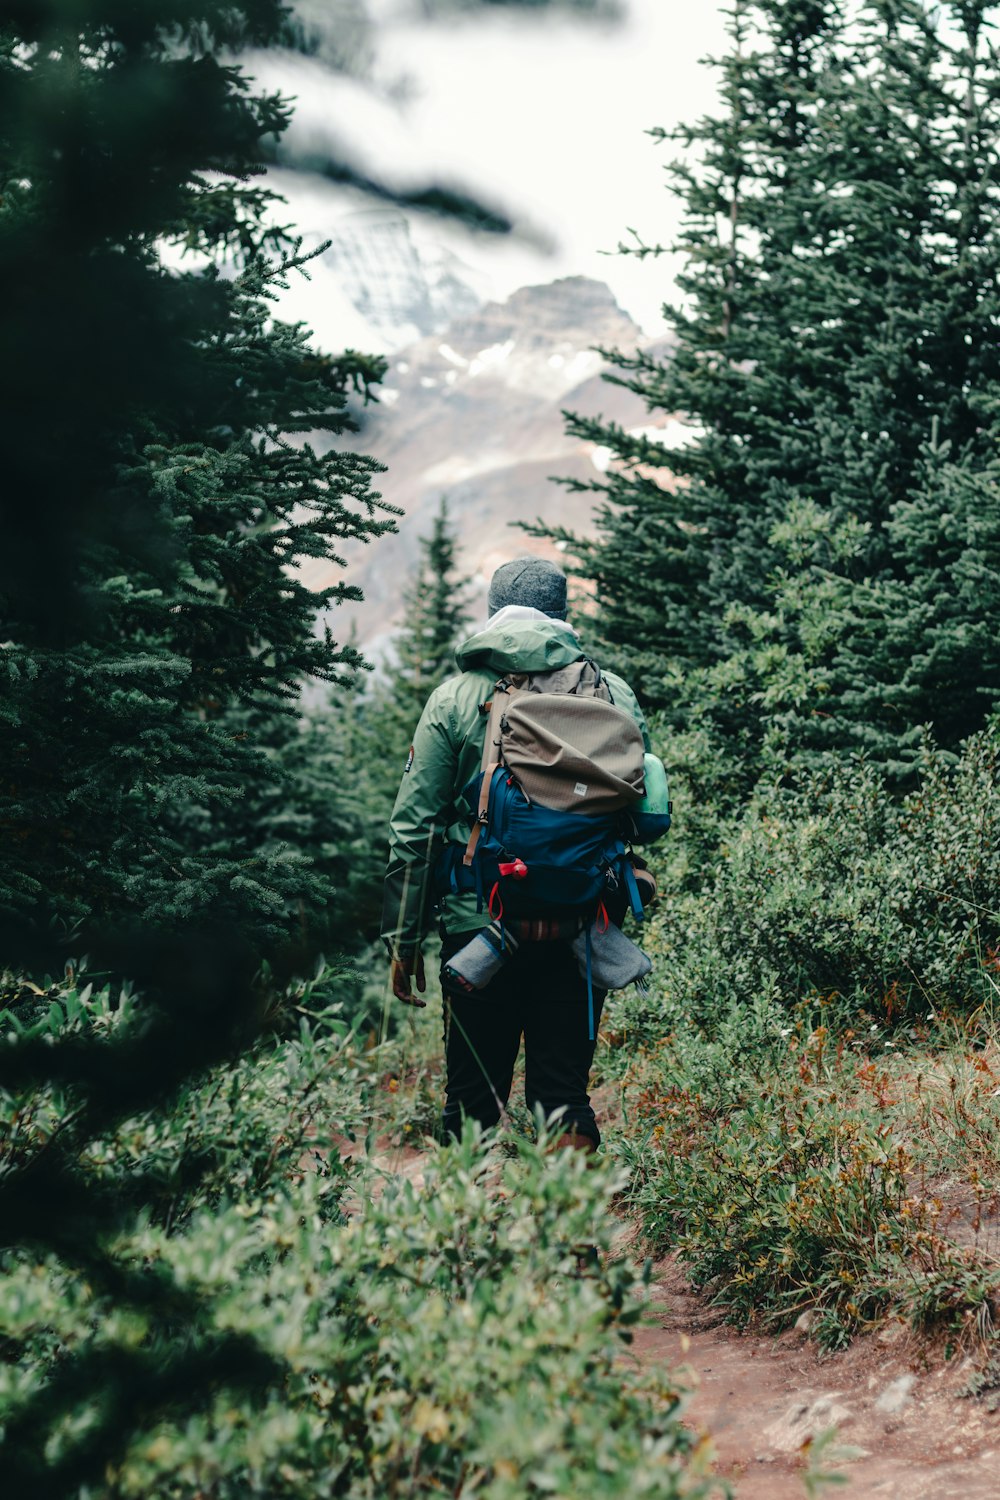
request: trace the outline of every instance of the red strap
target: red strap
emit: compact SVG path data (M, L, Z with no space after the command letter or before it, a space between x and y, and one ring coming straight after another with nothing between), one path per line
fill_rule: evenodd
M499 882L496 882L491 891L488 903L488 911L491 918L495 921L502 918L504 909L502 898L500 891ZM494 904L495 899L497 901L499 910L494 912Z
M605 905L602 901L599 905L595 921L595 930L600 934L607 933L610 923L609 915ZM599 925L603 917L603 926Z

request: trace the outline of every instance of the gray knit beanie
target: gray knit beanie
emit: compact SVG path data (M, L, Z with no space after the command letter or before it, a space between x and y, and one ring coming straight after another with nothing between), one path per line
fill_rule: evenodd
M517 558L499 567L492 576L488 598L488 612L490 617L509 604L532 607L556 619L565 620L567 612L567 580L562 571L546 559L530 555Z

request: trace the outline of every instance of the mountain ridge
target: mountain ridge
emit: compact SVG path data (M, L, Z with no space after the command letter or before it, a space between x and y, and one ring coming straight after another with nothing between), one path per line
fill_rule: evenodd
M398 533L384 536L375 547L350 549L346 580L360 585L366 598L350 608L361 645L370 655L381 656L403 616L402 593L411 581L418 557L418 537L428 534L440 500L446 499L459 542L461 571L470 576L472 608L484 610L488 579L497 565L523 551L558 558L555 544L517 532L515 523L540 521L593 536L594 507L601 497L569 492L551 479L596 480L607 470L607 451L566 433L565 409L671 439L674 418L651 418L639 396L601 378L608 365L595 347L652 348L603 283L578 275L518 289L505 302L489 302L454 319L445 330L423 337L391 357L378 402L356 413L360 430L340 445L374 454L389 467L379 484L385 499L403 508ZM308 584L319 589L345 574L317 560L302 570ZM342 629L343 616L333 613L328 622L336 634Z

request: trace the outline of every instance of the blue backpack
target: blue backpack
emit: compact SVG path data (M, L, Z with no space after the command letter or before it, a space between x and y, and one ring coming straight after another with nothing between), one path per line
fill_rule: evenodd
M650 813L644 810L646 757L641 731L631 715L615 705L609 688L596 664L584 658L563 669L529 676L508 676L497 682L489 705L482 769L461 794L475 820L465 849L449 845L443 856L439 885L453 891L476 891L479 907L501 922L506 918L591 921L606 896L624 886L635 917L642 920L642 905L629 853L631 844L659 837L670 825L669 810Z

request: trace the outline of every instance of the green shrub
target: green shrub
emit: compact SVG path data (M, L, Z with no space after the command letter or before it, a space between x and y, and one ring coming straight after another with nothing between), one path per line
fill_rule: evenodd
M295 1203L205 1224L181 1247L203 1286L209 1280L219 1289L219 1320L249 1331L287 1364L287 1380L255 1414L224 1402L185 1429L166 1423L135 1448L116 1478L122 1494L296 1495L318 1492L364 1497L431 1492L502 1497L553 1494L695 1496L711 1492L690 1437L680 1425L681 1398L666 1378L639 1380L615 1358L640 1312L632 1273L625 1266L578 1276L575 1259L582 1243L606 1242L608 1178L600 1182L575 1159L552 1163L531 1147L504 1166L499 1184L474 1135L432 1165L425 1191L392 1186L334 1235L325 1230L311 1203L311 1183Z
M643 937L657 963L657 986L646 999L630 997L608 1014L614 1029L655 1042L675 1017L694 1018L710 1032L729 1005L772 995L789 1007L808 995L842 997L846 1007L890 1023L939 1011L967 1013L990 1002L995 990L989 979L1000 948L1000 729L996 725L967 741L960 758L927 749L918 786L901 800L894 797L878 769L857 761L813 778L795 790L759 790L741 820L715 824L720 844L713 860L706 846L706 814L688 835L683 798L677 798L677 824L661 856L662 910Z
M82 1181L103 1195L129 1200L132 1184L140 1184L143 1211L152 1221L176 1231L198 1210L270 1190L296 1168L307 1151L320 1152L329 1172L337 1168L338 1194L347 1180L332 1139L365 1130L365 1090L361 1048L329 996L330 972L320 968L311 981L293 985L284 998L282 1024L292 1035L264 1034L250 1050L180 1085L171 1109L141 1109L79 1143L77 1162ZM129 985L95 989L70 967L64 980L37 985L8 981L8 1005L0 1014L0 1027L24 1038L117 1038L143 1024ZM21 1094L0 1090L0 1175L28 1163L73 1116L73 1091L52 1084ZM316 1014L317 995L325 1008Z
M733 964L742 990L772 975L785 993L836 992L861 997L868 1008L889 1020L941 1008L966 1010L982 1004L988 993L982 966L1000 939L1000 735L984 733L970 741L957 765L940 755L929 755L919 787L899 804L891 799L879 774L863 764L814 781L786 807L758 805L732 849L719 881L716 928L721 957Z
M81 1264L71 1250L0 1250L0 1418L14 1494L188 1498L337 1494L363 1500L426 1492L511 1500L530 1495L700 1497L719 1492L708 1476L708 1455L681 1423L684 1398L667 1371L636 1372L622 1360L643 1307L641 1275L609 1257L612 1200L623 1184L609 1164L591 1170L579 1156L518 1141L514 1155L485 1151L477 1135L426 1156L426 1186L385 1175L360 1141L383 1117L384 1074L401 1066L400 1044L366 1050L335 1016L311 1021L308 985L293 994L291 1035L265 1038L250 1052L183 1087L172 1110L141 1111L81 1143L78 1170L92 1193L112 1195L119 1208L96 1253ZM70 979L15 995L6 1024L32 999L30 1025L55 1037L87 1029L128 1030L130 1006L106 989L94 996ZM66 1101L51 1084L31 1095L3 1097L1 1172L18 1170L72 1119Z
M211 1302L215 1329L248 1336L283 1372L255 1401L222 1391L201 1410L161 1419L136 1438L108 1476L108 1494L213 1497L318 1493L363 1497L438 1492L512 1500L531 1495L698 1497L712 1493L704 1456L681 1423L682 1397L664 1372L638 1376L620 1363L620 1352L641 1312L634 1271L620 1265L579 1274L576 1261L584 1245L607 1247L610 1180L567 1153L556 1163L531 1146L497 1171L472 1134L430 1166L426 1192L391 1184L344 1225L332 1230L323 1211L321 1186L309 1175L291 1192L198 1213L179 1237L142 1224L118 1250L131 1262L168 1266L173 1280ZM121 1319L98 1297L50 1263L41 1268L23 1263L9 1271L5 1296L7 1335L25 1350L20 1372L0 1371L0 1412L26 1399L59 1358L87 1345L142 1344L150 1332L138 1318ZM96 1394L51 1441L52 1457L85 1426Z
M826 1097L806 1087L817 1069L827 1069L822 1053L827 1034L821 1029L798 1043L785 1041L782 1053L733 1056L725 1040L712 1044L677 1037L658 1058L655 1078L637 1100L637 1112L645 1127L636 1195L648 1231L660 1247L678 1243L699 1284L710 1284L740 1322L763 1314L781 1321L816 1303L850 1325L875 1310L878 1293L869 1283L882 1246L897 1255L908 1232L907 1156L883 1129L877 1114L832 1090Z
M973 1212L996 1193L995 1145L1000 1131L996 1045L979 1035L974 1052L941 1032L915 1046L886 1043L879 1027L861 1037L846 1027L832 1030L805 1007L792 1017L773 1000L735 1006L718 1023L712 1039L683 1022L660 1045L634 1060L625 1089L626 1123L615 1148L630 1172L629 1195L656 1250L677 1249L694 1279L740 1322L759 1321L778 1329L807 1308L818 1310L817 1337L828 1346L843 1343L853 1330L891 1310L919 1327L943 1326L960 1332L987 1326L994 1269L975 1248L950 1239L947 1213L937 1193L943 1174L953 1174L962 1200Z

